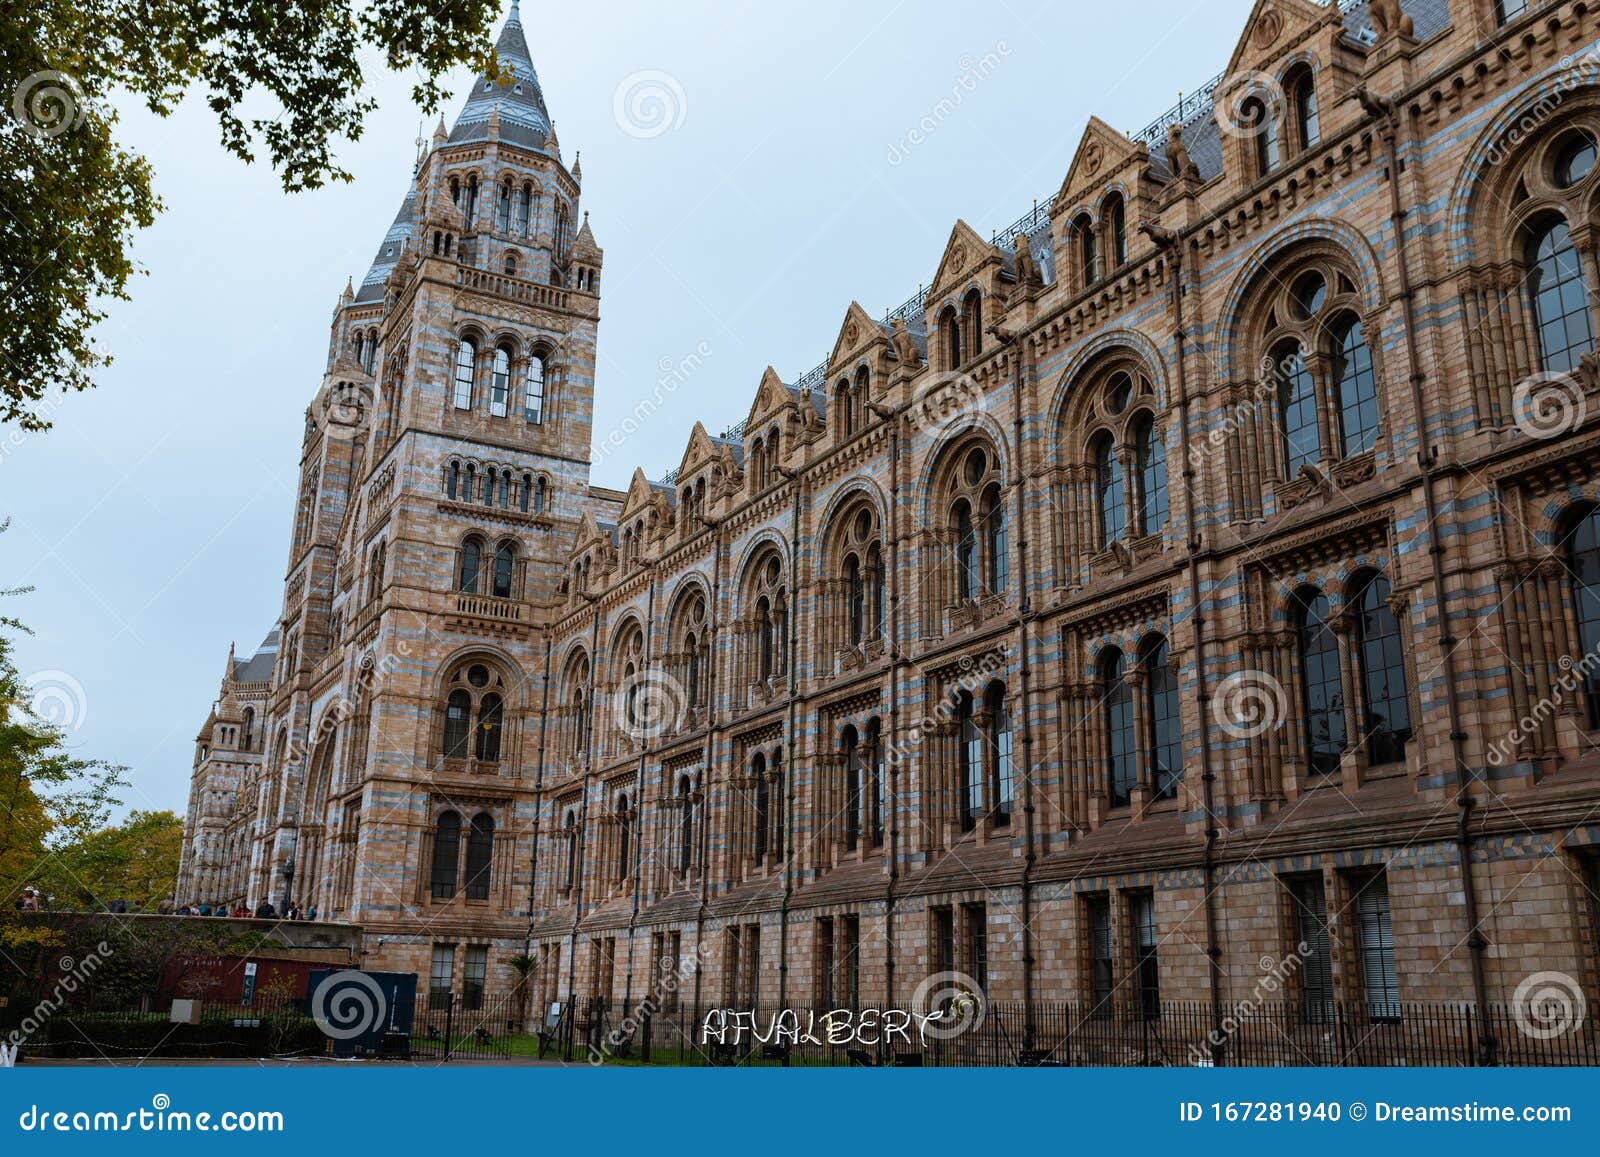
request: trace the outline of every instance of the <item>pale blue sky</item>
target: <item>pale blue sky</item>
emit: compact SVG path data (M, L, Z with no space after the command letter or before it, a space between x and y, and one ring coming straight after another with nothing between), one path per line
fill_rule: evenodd
M694 378L595 470L595 482L622 487L637 462L654 478L676 463L697 417L715 432L742 418L765 365L791 379L826 356L852 297L874 314L903 301L930 277L958 216L988 236L1059 187L1089 114L1126 131L1140 127L1225 65L1251 5L1245 0L1144 0L1118 5L934 0L912 3L814 1L800 8L714 2L545 4L524 0L522 19L566 159L582 150L585 206L605 255L596 410L597 441L655 389L661 363L709 350ZM209 113L193 100L167 121L125 108L120 139L150 156L167 211L135 247L145 270L98 336L117 360L95 391L63 402L52 433L0 446L0 513L14 519L0 543L0 588L27 583L39 588L6 604L37 632L19 646L19 666L43 686L63 688L73 747L132 767L128 806L183 808L195 734L216 691L230 639L249 654L278 615L304 410L324 366L330 312L348 276L359 281L405 190L419 121L403 75L371 78L380 105L362 141L339 151L355 183L289 197L265 166L245 167L221 151ZM652 137L629 134L615 115L619 84L641 71L668 73L673 127Z

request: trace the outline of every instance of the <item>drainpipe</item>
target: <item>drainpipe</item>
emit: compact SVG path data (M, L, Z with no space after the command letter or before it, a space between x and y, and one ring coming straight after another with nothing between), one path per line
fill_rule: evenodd
M1013 441L1015 448L1013 484L1015 491L1017 554L1016 580L1020 589L1015 623L1019 640L1019 690L1017 718L1020 730L1024 829L1024 861L1020 881L1022 897L1024 1022L1022 1048L1027 1052L1035 1047L1036 1028L1034 1020L1034 962L1032 920L1032 874L1037 861L1033 791L1032 733L1030 715L1030 669L1027 625L1031 615L1027 569L1026 471L1023 398L1027 343L996 325L988 330L1010 353L1013 371Z
M530 955L537 898L537 876L540 838L543 813L543 798L542 794L547 748L552 640L547 628L545 638L544 674L541 702L540 736L534 798L534 821L530 859L530 875L527 929L524 942L524 956Z
M1497 1043L1486 1015L1488 1007L1485 962L1487 940L1482 931L1474 877L1470 825L1476 802L1471 790L1472 777L1466 754L1467 735L1462 724L1454 650L1459 641L1453 635L1448 618L1442 545L1437 532L1438 506L1434 488L1439 450L1432 443L1424 407L1423 372L1418 358L1413 292L1404 237L1405 211L1399 188L1400 166L1398 140L1402 120L1397 102L1362 86L1354 93L1366 113L1377 121L1389 174L1390 224L1396 242L1398 295L1405 336L1407 372L1418 437L1417 460L1425 509L1424 531L1437 607L1436 618L1453 759L1458 810L1456 848L1462 879L1473 988L1480 1024L1479 1064L1496 1064Z
M1194 637L1197 700L1202 714L1199 752L1205 816L1203 860L1206 932L1212 1014L1211 1050L1213 1063L1221 1063L1226 1046L1222 1010L1222 952L1219 941L1219 919L1216 891L1218 829L1215 806L1216 777L1212 764L1206 717L1211 698L1207 683L1205 621L1199 565L1207 554L1196 521L1195 478L1197 473L1189 452L1191 443L1191 402L1187 380L1187 332L1184 308L1183 244L1181 234L1146 220L1138 227L1166 254L1170 264L1180 439L1182 443L1187 563L1187 581Z
M780 951L778 1008L787 1008L788 954L787 915L794 888L792 850L795 844L794 809L796 795L797 765L795 737L795 716L798 686L795 657L796 627L800 602L799 596L801 487L798 483L799 471L788 470L778 463L777 468L780 475L794 484L791 515L790 558L790 605L785 624L787 643L785 655L787 682L787 700L785 723L785 756L784 783L786 788L784 833L787 846L784 858L784 877L780 908L779 946Z
M709 787L718 732L717 694L722 632L721 588L725 557L725 541L720 521L709 524L716 533L711 595L708 608L708 628L712 637L708 651L707 696L708 718L703 771L701 777L702 814L699 834L700 896L696 914L694 997L696 1013L699 1009L704 966L707 956L703 943L704 925L708 909L710 803Z
M870 404L871 411L891 426L891 485L887 516L886 541L888 548L883 555L883 564L888 573L890 618L887 645L891 659L889 692L890 720L887 736L879 735L880 745L889 744L898 754L900 739L900 680L907 662L900 646L900 599L899 568L890 562L901 557L898 513L901 489L902 428L896 409ZM896 965L894 923L895 892L899 874L899 758L890 761L881 749L877 756L889 779L888 847L888 878L885 889L886 1005L895 1008L895 983Z
M628 946L624 990L623 1012L626 1016L631 1006L631 990L635 935L643 883L641 875L644 806L643 785L652 744L647 734L641 741L642 745L636 773L636 783L633 802L640 821L633 840L633 892L628 931ZM653 656L655 625L655 606L658 582L655 562L644 564L650 575L647 602L647 617L641 675L650 669Z

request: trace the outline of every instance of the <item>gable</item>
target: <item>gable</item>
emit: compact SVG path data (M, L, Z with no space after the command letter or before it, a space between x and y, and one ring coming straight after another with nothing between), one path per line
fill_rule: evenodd
M882 330L858 302L852 301L848 308L829 360L830 367L848 358L870 342L886 340Z
M1110 175L1131 160L1142 160L1148 158L1148 150L1115 130L1098 117L1091 117L1054 203L1062 207L1073 205L1087 189L1098 189Z
M987 260L998 260L995 249L963 220L958 219L953 229L937 271L927 293L927 300L931 302L949 286L958 283Z
M1275 64L1298 43L1328 23L1343 22L1339 4L1320 5L1308 0L1257 0L1225 71L1224 89L1231 88L1235 75L1242 71L1257 70L1276 74Z

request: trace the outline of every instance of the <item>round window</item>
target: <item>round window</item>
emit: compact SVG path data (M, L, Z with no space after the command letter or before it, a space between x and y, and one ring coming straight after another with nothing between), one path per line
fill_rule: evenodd
M1107 387L1106 404L1108 412L1113 415L1121 414L1127 407L1133 395L1133 379L1126 373L1118 373L1112 379Z
M964 475L966 482L970 485L974 485L981 481L987 469L987 461L983 449L974 449L968 456L965 462Z
M1320 310L1327 296L1327 283L1320 273L1313 271L1304 274L1296 280L1291 291L1294 312L1302 320L1311 318Z
M1562 188L1571 187L1583 181L1594 170L1597 154L1595 139L1587 132L1576 131L1562 142L1557 154L1555 168L1555 183Z
M479 665L473 665L467 671L467 682L476 687L481 687L487 684L489 677L486 667Z
M859 541L864 541L870 536L872 528L872 520L870 512L864 509L856 517L854 528L854 536Z

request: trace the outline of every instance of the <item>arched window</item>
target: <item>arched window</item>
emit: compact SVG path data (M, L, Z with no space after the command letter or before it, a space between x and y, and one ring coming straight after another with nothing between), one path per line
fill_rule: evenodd
M958 583L958 597L964 600L977 599L980 586L977 540L970 504L964 498L957 501L954 513L954 522L956 561L956 572Z
M1372 449L1377 435L1379 417L1373 364L1360 321L1352 316L1335 324L1332 337L1334 372L1340 420L1341 451L1343 456L1352 456Z
M444 753L446 758L465 759L468 753L468 735L470 727L471 701L470 693L463 689L452 691L447 700L444 741Z
M547 499L547 485L545 479L541 476L535 480L534 489L534 502L533 509L535 513L543 513Z
M1126 658L1120 650L1111 648L1100 659L1100 672L1104 687L1103 708L1106 739L1107 779L1110 806L1121 807L1130 805L1136 780L1136 738L1133 711L1132 689L1126 677Z
M1127 262L1126 218L1125 205L1121 195L1113 194L1107 200L1103 213L1112 269L1119 269Z
M495 348L492 367L492 380L490 412L492 416L501 417L506 415L508 405L510 369L510 352L505 346Z
M458 590L465 593L477 593L481 568L482 544L476 537L469 537L464 543L461 551L458 581Z
M1320 125L1313 74L1308 66L1295 71L1288 84L1289 99L1293 107L1298 148L1306 151L1316 146L1320 139Z
M476 730L475 758L481 762L498 762L500 755L503 709L503 702L498 694L491 693L484 696L479 706L478 724Z
M446 811L437 820L433 838L431 884L432 898L436 900L450 900L456 895L457 887L461 826L461 816L454 811Z
M1571 242L1568 226L1564 220L1555 219L1531 237L1528 248L1528 289L1533 308L1542 370L1554 373L1568 373L1578 366L1583 355L1592 351L1594 347L1586 281L1578 254Z
M1321 457L1320 435L1317 416L1317 395L1313 378L1297 343L1289 342L1277 347L1272 358L1277 376L1279 422L1283 433L1285 461L1285 478L1293 479L1304 465L1319 463Z
M1107 433L1098 440L1095 455L1096 494L1099 516L1100 544L1102 548L1107 548L1124 537L1126 526L1123 471L1121 461L1112 438Z
M617 796L614 809L617 831L616 847L617 851L616 876L619 881L626 881L632 875L631 819L629 797L624 793Z
M835 408L843 438L850 438L856 433L855 416L855 408L852 401L852 388L848 380L841 380L836 388L835 395Z
M1153 417L1144 417L1135 427L1134 434L1140 493L1139 529L1142 535L1155 534L1164 528L1168 515L1167 475L1164 442L1155 427Z
M846 850L853 851L858 847L862 830L863 793L861 779L862 773L857 732L853 726L847 726L842 733L841 740L844 768L844 830Z
M886 754L881 732L881 723L876 717L868 722L865 752L870 780L867 792L867 834L872 848L882 847L884 842L886 803Z
M868 550L867 577L870 594L870 616L869 629L873 639L885 639L887 632L886 609L886 579L879 545L875 541Z
M1253 95L1246 98L1240 106L1242 124L1254 137L1256 178L1265 177L1277 168L1281 159L1280 152L1279 127L1276 118L1266 102L1261 96Z
M848 640L851 645L860 645L863 640L866 614L866 597L861 565L856 554L852 553L846 558L844 580L846 588L848 633Z
M1412 732L1404 656L1404 642L1389 602L1391 593L1390 583L1380 575L1371 575L1357 586L1354 598L1358 600L1357 635L1356 641L1361 659L1363 690L1364 726L1369 762L1376 766L1402 761Z
M460 462L451 460L446 477L446 487L447 497L452 500L457 499L460 482Z
M513 231L518 235L526 237L530 234L530 224L532 217L533 194L531 186L524 184L516 201L516 211Z
M503 543L497 549L495 555L491 593L497 598L511 598L513 590L514 548L508 543Z
M1098 248L1092 221L1086 214L1076 220L1073 226L1073 231L1079 248L1079 265L1083 288L1091 287L1099 278L1099 269Z
M1581 653L1585 656L1600 654L1600 507L1590 507L1571 522L1562 540L1570 579L1571 597ZM1582 664L1590 727L1600 727L1600 672L1591 661Z
M763 863L768 851L768 835L771 823L771 793L767 778L767 767L764 753L756 752L751 761L751 775L754 781L754 793L752 847L755 862L758 866Z
M377 599L382 593L385 582L386 552L386 542L379 542L372 552L368 588L368 601Z
M502 183L499 189L496 205L496 229L503 233L509 231L511 211L511 183L507 181Z
M243 714L243 722L241 750L248 752L252 750L253 743L255 714L253 708L245 707Z
M566 812L563 824L563 829L565 840L564 890L570 893L576 884L578 858L577 854L578 834L576 814L570 809Z
M1005 507L999 486L992 486L984 492L982 518L984 529L984 566L989 582L989 593L1002 593L1007 589L1009 578L1009 549Z
M677 791L679 811L678 854L678 869L680 873L688 873L693 863L695 817L693 799L692 782L686 775L679 778Z
M940 328L945 340L948 369L958 369L964 362L961 326L959 317L954 307L947 307L943 312L940 319Z
M775 671L775 645L771 606L768 600L764 597L758 601L755 614L757 641L759 656L758 668L760 680L766 681L771 679Z
M1175 798L1182 778L1181 726L1177 677L1171 667L1169 648L1165 638L1158 637L1144 647L1143 662L1145 677L1146 712L1150 734L1150 744L1147 760L1153 793L1156 799Z
M488 900L490 893L491 870L494 830L494 820L486 813L480 813L473 819L468 837L466 859L466 899L471 900Z
M517 272L517 262L515 253L509 253L505 255L504 268L504 272L509 276L516 276Z
M958 780L960 792L960 813L963 830L972 830L983 813L984 740L976 718L974 701L970 692L960 691L956 703L956 714L958 729Z
M545 367L543 359L536 354L530 357L527 369L525 384L524 413L526 421L532 424L542 424L544 413L545 387Z
M986 693L985 702L992 732L992 767L987 795L996 826L1008 824L1011 816L1013 796L1013 738L1011 722L1002 684L993 682Z
M458 409L470 409L472 405L474 370L477 352L475 343L469 338L463 338L458 345L455 367L453 404Z
M978 290L974 289L967 294L964 300L962 312L962 346L965 357L969 360L981 353L983 340L982 297Z
M1308 745L1306 754L1309 768L1314 774L1327 775L1337 771L1346 745L1344 702L1337 640L1328 622L1329 602L1321 590L1311 589L1300 594L1298 601L1298 627L1303 709Z
M465 190L465 203L462 207L464 219L469 228L475 223L478 192L478 179L476 175L470 175Z

